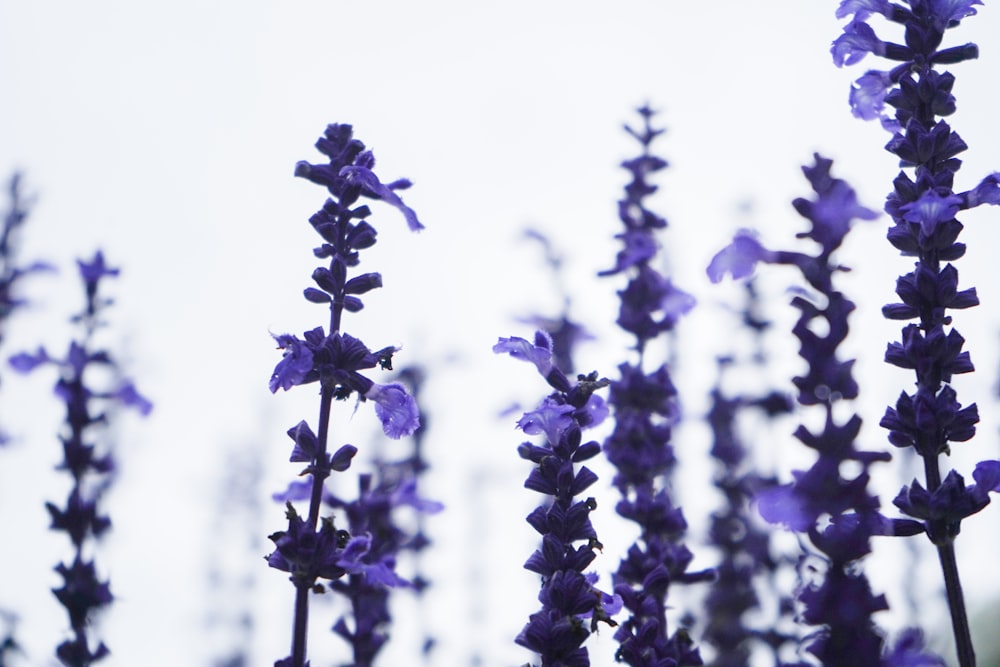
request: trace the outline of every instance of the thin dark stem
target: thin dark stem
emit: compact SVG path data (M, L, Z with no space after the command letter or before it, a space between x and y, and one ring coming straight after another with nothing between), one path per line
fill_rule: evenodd
M327 448L329 427L333 394L333 389L329 387L323 387L321 394L321 402L318 427L316 462L325 462L327 457ZM308 525L311 531L315 531L318 523L322 500L323 485L326 475L325 469L321 475L313 474L313 483L311 491Z
M308 597L310 590L309 586L296 585L296 593L294 610L292 656L292 667L304 667L305 663L308 621L309 602Z
M960 667L975 667L976 663L975 654L957 564L953 541L949 539L936 545L946 588L946 593ZM937 457L925 457L924 463L928 492L933 493L941 484L941 476ZM941 535L945 534L946 527L942 525L939 529Z
M309 593L312 585L296 584L296 593L294 611L292 650L292 667L304 667L306 654L308 622ZM321 401L317 439L318 443L316 461L325 461L333 392L331 388L323 387L321 394ZM315 531L318 523L322 499L323 484L326 475L324 470L323 474L313 474L309 513L307 525L310 531Z
M957 565L953 543L949 541L947 544L938 546L938 553L945 581L947 598L952 620L953 632L955 637L956 649L960 667L975 667L976 661Z

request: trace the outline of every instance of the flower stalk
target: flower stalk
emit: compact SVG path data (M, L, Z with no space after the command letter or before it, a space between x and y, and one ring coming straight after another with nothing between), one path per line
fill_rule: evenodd
M304 289L305 300L329 307L328 331L318 327L304 333L302 338L288 334L274 336L283 354L268 383L272 392L318 381L320 388L320 407L315 433L304 420L287 431L295 444L289 461L308 464L302 473L310 477L306 520L301 518L289 499L287 506L288 529L269 536L277 548L267 558L270 566L288 572L295 587L294 615L290 656L276 662L276 667L306 667L309 594L326 590L319 578L334 582L357 567L358 559L370 548L370 538L335 529L332 519L320 519L325 479L333 472L344 472L358 449L347 443L330 455L328 445L333 401L356 397L358 401L372 401L386 435L394 439L413 433L420 424L416 403L400 383L378 384L361 372L373 368L391 369L395 346L372 351L361 340L341 331L344 312L359 312L364 306L360 296L382 286L380 273L363 273L348 278L348 272L359 264L359 252L375 244L377 232L367 220L371 209L358 201L363 198L388 203L401 211L413 232L423 228L413 211L402 202L396 191L409 187L409 180L397 180L385 186L374 173L375 158L355 137L351 125L332 124L315 145L328 159L328 163L312 164L301 160L296 166L294 174L326 188L331 198L308 220L323 242L312 251L317 258L330 260L311 273L316 286Z
M46 506L51 517L51 530L66 532L73 546L73 559L55 566L64 583L52 592L67 611L73 636L56 647L56 656L66 667L87 667L111 654L103 641L92 647L90 622L94 614L110 605L113 600L109 582L100 578L93 559L87 557L93 545L111 528L111 521L98 505L112 481L116 465L110 445L102 435L106 428L110 411L117 407L131 407L144 416L151 412L152 404L138 392L132 382L122 378L111 351L95 348L94 335L103 324L104 310L114 302L102 296L99 288L104 278L118 276L119 270L106 264L99 250L91 261L77 260L86 298L84 310L71 319L81 330L79 338L71 342L65 358L52 357L41 345L34 353L20 353L9 359L13 368L24 374L43 366L55 366L60 374L54 390L66 405L65 425L60 435L64 458L58 468L72 475L73 485L64 507L50 502ZM113 378L111 387L96 386L91 377L96 369L111 373Z
M974 667L975 657L954 552L954 542L963 519L988 504L988 488L966 487L954 469L942 478L939 457L950 452L951 443L968 441L974 436L979 416L976 403L962 407L951 384L951 376L975 370L970 357L948 311L973 307L980 303L975 288L958 289L958 272L952 263L965 254L965 245L956 241L963 227L955 215L982 204L1000 204L1000 173L987 176L973 190L957 193L953 182L962 162L956 157L969 147L943 118L955 112L954 75L939 68L979 57L976 44L942 47L946 32L975 14L981 0L908 0L902 5L886 0L843 0L838 10L838 18L852 17L831 50L836 65L852 65L870 54L899 63L887 71L869 70L852 86L850 101L854 114L863 119L879 119L892 136L885 149L899 158L901 169L884 208L894 222L886 237L902 255L915 258L914 270L898 278L895 291L900 300L882 308L886 319L917 322L904 325L900 341L888 344L885 362L916 373L916 391L901 393L895 405L888 407L880 424L889 431L889 440L895 447L913 447L923 459L925 487L915 480L900 491L893 503L904 513L923 522L926 535L936 547L942 569L960 667ZM866 22L874 13L903 28L904 44L882 40Z

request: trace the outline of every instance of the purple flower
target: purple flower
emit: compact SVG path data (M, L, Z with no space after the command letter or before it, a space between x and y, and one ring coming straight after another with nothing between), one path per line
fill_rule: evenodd
M896 530L905 535L922 529L912 521L896 525L878 514L878 499L868 490L870 464L890 458L885 452L866 452L855 448L862 421L858 416L835 418L835 405L858 396L858 387L852 376L853 360L840 361L836 350L848 335L848 317L855 305L833 286L835 273L847 270L832 259L856 219L871 220L876 214L858 203L853 189L844 181L831 177L831 161L816 154L814 166L802 168L816 196L813 200L795 199L794 208L811 223L811 229L796 236L813 239L819 246L818 254L764 251L748 234L745 252L730 251L733 264L748 272L754 261L795 266L814 292L801 291L791 302L801 313L793 331L800 344L800 355L807 364L806 374L793 378L799 405L822 409L825 418L819 430L799 426L794 436L818 455L811 468L793 472L793 482L761 488L756 495L758 511L766 520L805 534L826 561L826 569L817 580L803 584L798 596L803 608L802 619L817 628L806 647L823 665L853 664L880 667L884 641L871 620L872 614L887 607L884 597L872 593L859 561L870 552L870 536ZM842 464L849 461L860 469L849 475ZM822 321L820 330L813 324Z
M985 491L1000 492L1000 460L987 460L978 463L973 473L973 477L980 489Z
M533 435L544 433L550 446L554 446L558 443L564 432L574 424L573 414L577 411L574 406L558 402L554 398L550 397L543 400L542 404L535 410L524 413L521 419L517 422L517 426L523 430L526 434Z
M928 537L937 545L953 541L960 531L961 521L965 518L982 510L990 501L988 493L990 489L975 485L966 486L961 475L952 469L938 487L932 491L928 491L915 479L908 487L904 486L892 502L907 515L927 522Z
M961 208L973 208L982 204L1000 205L1000 173L995 173L984 178L976 188L963 194L964 200L964 204Z
M600 452L597 442L582 443L582 431L603 417L603 405L592 400L597 389L607 385L607 380L598 380L596 373L579 377L575 386L551 363L551 341L544 332L538 331L534 345L521 338L502 338L493 348L495 352L533 363L556 391L545 398L535 410L525 413L517 425L528 435L545 434L545 442L537 445L525 441L518 448L519 456L535 464L523 486L550 497L528 515L527 521L541 536L542 544L528 559L523 567L542 576L542 584L538 598L543 608L530 616L527 623L515 639L516 643L541 654L543 667L568 664L589 666L589 656L582 644L601 621L616 625L605 613L606 597L593 587L592 580L583 573L601 547L589 518L596 505L594 498L579 501L576 497L596 482L597 476L585 466L576 465ZM565 389L558 389L552 377L559 377ZM590 631L584 623L584 618L590 618Z
M395 383L384 385L374 384L365 395L366 399L374 401L376 414L381 421L385 434L391 438L396 439L413 434L420 425L420 417L419 410L413 397L409 395L403 385Z
M851 65L855 64L864 58L867 54L884 55L886 51L884 43L879 40L870 26L857 18L844 27L844 33L834 41L831 51L835 62L838 66Z
M888 15L890 11L891 5L888 0L842 0L836 12L836 18L844 18L852 14L856 20L864 20L874 13Z
M520 337L499 338L497 343L493 347L493 352L499 354L506 353L516 359L533 363L543 377L547 377L553 366L551 349L553 344L551 338L545 331L536 331L534 344Z
M404 216L411 231L418 231L424 229L413 210L404 204L402 200L394 191L408 188L412 185L409 180L401 179L384 186L371 170L363 166L349 165L341 168L340 175L346 177L348 183L357 183L361 185L366 195L384 201L398 209Z
M129 382L125 382L116 390L111 395L123 405L134 408L143 416L148 416L151 412L153 408L152 402L140 394L133 383Z
M619 365L620 379L611 383L610 405L614 415L614 426L602 449L617 470L613 482L622 496L616 507L617 514L636 523L640 538L632 545L613 576L613 591L621 597L627 616L614 634L620 646L615 659L634 665L701 665L699 653L681 630L669 631L665 611L670 584L710 579L712 572L688 573L691 557L683 542L687 522L667 491L669 476L675 460L671 443L672 428L679 416L674 386L666 363L648 373L644 368L647 344L674 330L681 316L694 307L694 299L653 268L660 247L654 233L668 225L665 220L648 209L645 198L657 190L646 178L667 165L666 161L652 154L651 143L662 131L651 127L652 110L646 105L638 110L642 120L641 129L625 128L641 145L641 155L622 164L633 176L619 205L619 216L626 230L616 237L625 242L613 270L598 273L604 277L626 272L629 283L620 292L618 326L634 336L638 361Z
M982 5L981 0L929 0L930 10L937 23L942 29L956 26L962 19L971 16L976 15L975 5Z
M729 245L718 252L712 259L706 270L709 278L714 284L720 282L728 272L734 280L739 280L750 276L756 268L757 263L771 261L774 257L774 253L765 249L756 239L756 234L748 230L740 230Z
M360 297L383 286L382 275L375 271L349 275L360 262L360 252L375 245L377 232L367 219L372 211L360 199L384 201L401 211L413 232L424 227L396 193L411 186L405 178L384 184L374 172L375 159L347 124L330 124L315 145L329 163L297 162L294 174L325 187L331 197L308 221L322 241L312 254L326 263L312 270L312 284L302 291L306 301L329 308L329 324L304 332L302 338L289 334L273 336L283 353L269 380L269 391L318 382L320 397L320 418L315 433L304 420L287 431L294 444L289 460L307 465L301 474L311 476L306 484L293 485L277 496L288 501L289 527L271 536L277 548L268 558L270 566L291 572L295 591L291 655L277 663L289 667L305 666L309 595L317 578L330 579L330 588L359 604L361 599L385 598L385 585L400 583L392 568L392 554L382 552L377 539L352 519L349 532L333 530L332 520L318 524L324 481L331 472L346 472L358 450L352 445L342 445L332 456L328 451L332 402L357 395L359 401L372 401L385 435L395 439L414 433L421 425L416 402L400 383L379 384L362 372L371 369L392 370L393 356L400 348L392 346L372 351L359 339L342 331L344 313L357 313L365 307ZM366 667L385 638L378 630L385 607L381 602L369 606L373 613L356 614L357 628L352 632L339 622L333 631L351 639L358 667ZM371 586L361 593L338 580L345 578L370 580ZM308 498L310 507L305 519L298 516L290 501Z
M119 275L120 269L108 266L105 261L104 256L102 251L98 250L95 254L93 259L89 261L78 259L77 263L80 274L87 286L95 284L104 277L114 277Z
M288 529L271 534L269 538L275 545L275 550L266 557L269 566L289 573L291 581L300 589L311 590L319 579L336 579L344 575L344 553L350 537L346 531L336 529L332 521L324 520L320 529L311 528L298 514L289 502L287 508Z
M923 633L916 629L908 629L903 631L891 650L885 657L885 667L946 667L946 663L942 658L926 651Z
M920 224L921 234L927 238L931 238L937 230L939 224L953 220L960 209L964 199L955 194L941 195L937 191L930 190L925 192L916 200L898 207L904 221Z
M269 382L269 390L274 394L279 388L288 391L291 387L301 384L307 376L313 369L313 353L309 346L303 341L290 334L282 334L274 337L278 344L278 348L284 350L282 358L276 366Z
M51 518L51 530L65 532L73 544L75 555L72 564L61 563L55 568L63 577L65 585L53 591L69 616L73 637L56 647L56 655L68 667L84 667L110 653L103 643L92 651L89 647L90 613L111 603L112 597L107 582L98 580L92 561L85 561L82 554L94 551L94 544L111 526L110 518L103 514L99 506L102 495L110 485L116 463L94 427L109 420L110 408L116 405L134 408L145 416L152 410L152 403L141 394L131 380L119 377L109 389L94 384L95 373L87 369L100 368L99 378L116 377L118 368L109 350L95 349L94 337L112 300L99 296L102 278L117 276L119 271L105 266L102 252L98 251L93 262L78 261L85 289L86 307L70 320L81 328L80 339L71 341L64 359L52 357L42 346L34 353L21 353L11 358L10 364L19 372L31 372L43 366L56 366L59 372L54 392L66 406L65 425L60 434L64 459L57 468L66 471L73 477L73 485L64 507L51 503L45 504Z
M13 369L21 373L29 373L43 364L50 363L54 361L48 354L44 347L40 346L35 353L24 352L18 353L10 357L9 363Z
M24 277L34 273L56 270L50 264L37 261L23 266L18 259L18 245L21 228L28 220L34 198L26 198L22 192L22 174L15 172L10 178L8 187L9 207L4 213L0 225L0 341L2 341L6 321L14 311L25 305L27 301L17 295L18 285Z

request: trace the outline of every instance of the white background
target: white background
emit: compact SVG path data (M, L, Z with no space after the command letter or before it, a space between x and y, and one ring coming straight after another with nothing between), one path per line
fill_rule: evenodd
M536 538L522 519L536 499L520 485L529 468L517 458L513 417L496 417L511 401L535 402L546 388L530 367L491 355L496 336L532 333L517 317L557 313L561 303L537 247L519 240L526 226L544 231L567 257L562 279L573 298L573 314L600 338L581 350L580 366L610 375L628 352L629 339L614 330L618 281L594 276L613 263L616 204L628 176L617 165L636 151L621 127L647 101L670 130L655 149L671 162L655 206L672 224L662 238L678 285L697 295L702 306L681 326L676 376L693 426L678 434L678 455L688 467L679 494L695 525L712 509L705 429L694 424L714 374L713 356L732 344L732 320L717 306L739 292L707 284L703 267L739 225L761 225L766 243L786 247L803 227L787 202L808 192L798 169L816 150L836 159L834 173L853 182L865 204L879 209L896 170L883 130L850 117L848 84L874 62L844 71L833 68L828 47L839 31L834 2L792 0L463 2L34 2L2 0L0 9L0 174L21 168L38 202L23 236L23 257L58 262L62 274L33 279L25 291L37 305L10 325L3 356L44 343L57 352L67 343L66 319L82 303L72 259L101 247L123 275L109 287L117 301L105 336L157 407L149 420L123 419L118 434L122 474L106 506L116 525L97 558L118 599L99 625L116 665L206 665L227 650L228 635L208 622L211 608L252 612L251 664L267 665L287 652L292 592L283 574L265 567L266 535L282 527L282 509L266 499L295 475L284 430L302 418L315 420L315 395L306 387L272 398L265 387L278 354L269 333L300 332L324 322L323 309L303 301L317 240L306 220L324 201L323 190L291 175L296 160L321 158L312 146L328 122L348 122L375 153L383 180L406 176L416 183L404 196L428 228L411 235L397 211L376 206L380 243L362 257L362 269L381 271L385 284L344 327L373 346L403 345L397 361L431 366L425 406L432 420L428 493L449 508L430 525L437 546L425 562L435 587L427 608L401 607L402 642L385 664L410 664L417 617L441 642L434 664L521 664L531 657L509 641L536 606L534 576L520 569ZM4 371L0 415L18 442L0 454L0 606L17 608L28 665L46 665L65 628L64 614L47 590L57 582L51 567L68 552L64 536L46 533L45 500L62 500L67 484L50 471L60 456L55 436L61 415L45 371L23 380ZM894 277L910 268L884 241L885 218L855 232L841 259L856 268L843 287L860 302L848 353L859 355L868 448L885 447L877 418L912 378L881 364L883 349L899 328L882 321L877 307L890 300ZM957 317L981 373L958 381L960 401L979 401L984 420L975 443L959 446L959 468L998 455L993 399L998 327L995 210L967 213L969 255L959 263L963 286L977 286L984 306ZM956 189L967 189L1000 165L995 80L1000 14L989 6L951 34L949 44L978 41L981 59L955 67L959 111L951 122L970 146ZM996 594L994 513L988 510L968 522L958 546L970 604L978 611ZM338 438L360 445L359 471L379 432L367 405L352 418L349 407L338 415ZM346 660L340 642L327 632L335 611L319 605L313 617L313 665ZM607 573L617 561L608 473L603 472L597 527L608 548L597 567ZM245 475L257 461L265 471L255 496L262 508L223 500L226 477ZM890 594L924 575L906 571L891 546L871 564ZM938 577L931 561L919 594L925 626L939 627ZM229 577L256 576L256 588L222 598L208 584L212 569ZM773 284L774 316L789 322L783 289L794 276L782 273ZM778 338L776 366L796 369L793 340ZM790 461L789 423L764 457ZM594 649L594 664L611 664L611 647ZM712 565L714 554L693 544L699 566ZM892 475L882 491L887 502L901 482ZM881 615L890 628L906 621L899 613Z

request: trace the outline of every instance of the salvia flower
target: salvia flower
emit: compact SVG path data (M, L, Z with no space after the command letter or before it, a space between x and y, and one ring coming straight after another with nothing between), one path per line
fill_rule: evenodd
M593 497L578 499L598 479L588 467L577 465L601 453L598 442L582 442L582 430L599 424L606 413L602 408L603 400L594 392L608 384L594 373L572 383L551 362L552 341L546 332L537 331L533 343L518 337L500 338L492 351L532 363L555 391L545 398L537 408L525 414L517 424L525 433L546 436L541 444L523 442L518 449L520 456L534 464L524 487L549 497L527 516L527 521L541 536L542 543L523 566L541 576L542 583L538 599L543 608L531 615L515 642L541 656L541 667L585 667L590 664L585 641L601 621L615 625L610 618L620 607L620 601L596 588L596 576L584 572L602 546L588 516L597 506Z
M17 295L16 285L26 276L35 273L55 270L50 264L38 261L22 266L18 257L18 242L21 229L28 220L34 199L24 195L22 185L23 175L15 172L10 178L7 188L9 203L0 228L0 341L2 341L3 326L7 319L16 309L25 305L26 301Z
M349 530L342 533L346 541L336 560L345 575L330 582L329 588L343 596L350 603L350 612L340 616L332 630L351 646L354 666L371 666L388 640L391 619L389 588L406 587L419 591L427 586L427 581L420 576L409 582L395 573L398 556L407 551L420 552L429 542L423 533L421 517L441 511L442 504L421 497L417 491L418 475L426 466L418 455L393 463L376 460L377 474L360 474L358 498L350 500L328 491L323 493L323 503L342 512L347 516ZM312 452L317 438L303 422L289 430L289 436L304 446L296 448ZM275 494L275 499L286 502L307 499L311 491L309 484L292 483L284 493ZM414 532L402 527L399 514L407 511L417 515L419 528ZM333 459L353 456L355 449L346 445ZM414 371L399 374L413 383Z
M8 186L9 203L0 226L0 344L2 344L8 320L16 310L27 304L26 300L18 294L18 286L25 277L34 273L54 270L52 266L43 262L36 262L22 266L18 256L18 242L21 229L29 217L33 200L24 195L22 185L23 175L16 172L11 176ZM10 441L9 437L0 428L0 447Z
M402 466L380 465L378 476L366 474L360 476L358 498L348 501L329 493L326 498L327 503L346 512L351 534L366 536L367 547L346 578L333 582L330 587L350 601L351 611L338 619L333 628L334 632L352 646L353 666L370 667L388 639L390 622L389 587L413 587L412 583L401 578L395 571L398 557L406 550L422 547L419 538L400 526L398 513L404 509L415 510L418 514L433 513L441 510L441 505L417 496L416 479L409 468Z
M768 419L790 412L792 408L791 398L775 390L754 395L744 392L731 395L723 390L723 381L728 371L741 364L742 360L732 355L717 358L718 379L711 393L711 406L706 419L713 435L710 453L716 464L713 482L724 499L723 506L710 515L709 540L719 550L720 560L715 569L717 577L705 599L704 609L707 621L702 640L715 649L715 657L709 664L713 667L742 667L748 664L752 650L763 642L773 653L777 662L783 646L790 644L793 638L781 629L783 624L791 626L790 599L778 591L775 580L781 561L772 556L769 534L757 517L751 514L751 500L757 491L773 484L773 480L764 478L753 466L753 456L737 426L742 413L757 409ZM753 334L757 348L753 356L754 367L764 368L767 362L762 343L763 333L771 324L757 314L760 301L752 281L747 281L747 295L741 318ZM768 590L779 595L777 614L764 615L758 591L758 585L767 585ZM751 619L751 615L771 619L770 628Z
M885 597L874 593L859 563L871 550L872 535L912 534L923 529L915 521L886 519L879 511L879 498L868 489L869 467L876 462L889 460L889 453L861 451L855 446L862 420L855 414L842 421L834 415L846 412L837 404L857 397L858 387L852 376L853 362L839 359L838 348L848 334L848 317L855 305L833 286L835 274L848 269L834 262L833 255L856 220L873 220L875 213L859 205L850 186L830 174L832 162L817 155L813 166L802 169L815 194L815 199L796 199L792 204L811 224L811 229L797 236L810 239L820 248L817 254L787 251L754 251L757 261L795 266L812 291L803 291L791 301L801 314L792 331L801 344L799 353L807 365L806 373L794 378L798 404L823 410L822 426L817 430L800 424L794 435L800 442L816 452L817 459L809 470L795 472L792 483L761 490L757 496L758 508L765 519L806 535L816 552L804 561L803 581L797 597L803 606L801 619L817 629L806 638L806 649L823 665L832 667L846 664L875 667L883 666L892 654L872 618L875 613L889 608ZM858 472L849 474L841 464L850 461L858 467ZM733 254L731 247L719 254ZM826 324L817 329L816 321Z
M882 117L883 125L894 134L885 148L898 158L901 169L884 209L894 220L886 238L902 255L916 258L914 270L898 278L895 291L900 300L884 307L883 314L890 319L917 321L904 326L901 341L888 345L885 362L916 373L916 391L902 392L894 407L888 408L880 425L889 430L889 442L898 447L912 446L924 461L926 488L915 481L897 496L897 507L924 523L926 533L937 547L943 573L960 665L970 667L975 661L953 547L962 519L986 504L980 499L973 503L950 473L942 478L938 455L950 452L950 443L971 440L979 419L976 404L962 406L950 385L953 374L972 372L973 365L948 311L975 307L979 302L975 288L958 289L958 272L951 263L964 255L965 245L956 241L963 227L955 215L981 204L1000 204L1000 177L992 173L970 191L955 192L954 179L962 161L956 157L969 147L943 118L955 113L954 75L938 68L978 57L977 45L943 46L947 31L975 13L980 0L909 0L900 4L892 2L864 3L844 0L837 15L843 17L854 15L844 34L833 43L835 64L852 64L866 55L866 51L899 63L890 70L868 72L865 83L857 83L851 101L857 115L863 118ZM903 29L903 44L881 40L865 22L875 12ZM871 49L849 47L858 31L870 35Z
M72 475L73 485L64 507L47 502L52 530L66 532L75 550L71 561L61 563L55 568L64 583L52 591L68 613L73 637L57 646L56 655L67 667L85 667L109 654L109 650L101 641L94 647L88 631L93 614L110 604L113 599L108 582L101 580L92 558L93 544L111 527L111 520L100 509L99 502L115 470L115 463L108 445L100 437L111 410L117 406L133 408L143 415L149 415L152 403L140 394L131 381L123 379L110 351L105 349L95 349L94 335L103 324L103 313L113 300L99 295L103 278L118 276L118 270L107 267L102 253L98 251L92 260L77 262L85 293L85 309L71 319L83 330L80 339L72 341L64 358L51 356L42 346L37 352L16 354L9 362L19 372L31 372L43 366L55 366L60 374L54 391L66 406L65 424L61 435L64 458L58 468ZM87 372L91 367L110 371L114 381L107 387L95 387Z
M638 157L621 163L632 177L617 208L625 230L616 236L623 244L613 268L597 274L603 276L627 275L628 283L620 292L619 326L636 338L637 361L619 365L620 379L611 382L610 402L614 416L614 429L603 445L604 452L617 471L613 481L621 496L615 511L638 526L641 537L629 548L614 577L614 592L621 597L629 616L614 634L620 646L615 659L633 665L702 665L699 651L685 629L669 632L666 616L668 590L672 584L707 580L715 576L711 571L688 572L694 556L683 543L688 524L670 492L669 476L676 462L671 442L672 430L679 417L677 394L666 362L647 372L646 350L652 341L673 331L679 319L694 306L694 300L653 267L660 250L655 234L667 226L666 220L649 209L644 201L658 189L648 179L668 163L650 151L651 143L664 131L651 125L654 112L647 105L637 109L643 124L637 129L626 125L626 131L639 142L642 152Z
M290 461L308 464L302 473L312 478L286 495L288 528L271 535L276 550L266 558L270 566L288 572L296 590L291 655L275 663L284 667L305 667L309 593L326 590L320 579L334 582L349 573L364 578L365 584L380 587L397 582L387 561L379 559L381 547L365 535L336 529L331 518L319 522L324 482L331 472L345 472L358 449L346 443L331 455L327 450L332 401L353 398L360 402L372 401L385 434L395 439L412 434L420 425L417 404L401 383L376 383L367 372L372 369L391 370L393 354L399 350L393 346L372 350L359 339L341 330L343 312L359 312L364 306L361 296L382 287L382 275L372 272L349 274L360 263L359 252L376 244L377 230L367 221L371 209L361 199L386 202L400 211L413 232L423 228L416 215L395 192L411 185L404 179L384 184L374 172L375 158L354 135L351 125L331 124L315 145L328 159L328 163L312 164L301 160L295 167L295 174L325 187L331 198L308 220L322 240L312 254L327 263L312 270L313 283L302 292L307 301L329 307L329 325L312 328L300 337L285 333L273 337L283 353L271 376L268 388L273 392L318 382L320 395L318 426L315 432L304 420L287 431L294 444ZM309 499L309 512L303 519L290 503L300 493ZM345 590L330 583L332 590Z

